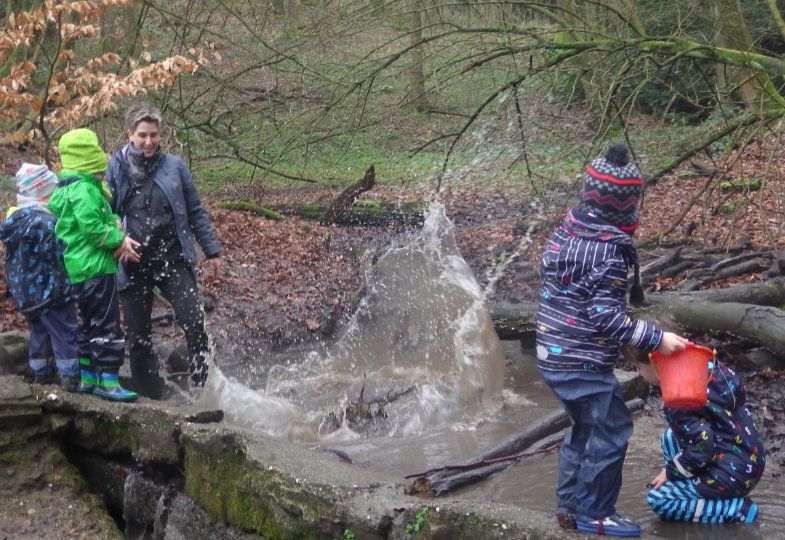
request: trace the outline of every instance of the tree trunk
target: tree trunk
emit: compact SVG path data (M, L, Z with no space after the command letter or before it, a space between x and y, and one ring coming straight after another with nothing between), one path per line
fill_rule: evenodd
M654 311L667 313L674 317L675 321L689 332L696 333L726 333L756 344L779 356L785 356L785 312L774 307L732 302L718 303L698 300L687 297L672 296L660 299L655 298L649 302L657 303Z
M638 316L644 316L648 312L670 314L685 331L692 334L729 334L763 348L785 359L785 312L775 306L785 304L785 278L777 278L763 283L741 285L724 289L699 291L681 294L665 293L648 293L645 300L652 306L637 311ZM491 313L495 326L501 334L506 333L508 339L521 339L523 343L533 346L537 304L532 302L523 304L491 304Z
M407 21L408 23L411 49L409 53L411 63L409 71L410 85L409 91L411 102L417 111L421 112L427 109L428 104L426 98L423 62L422 37L423 39L422 25L421 0L409 0L408 5Z
M719 64L715 68L720 90L720 97L727 96L729 90L736 90L747 107L757 113L764 110L773 103L764 90L772 85L770 78L764 73L757 72L749 68L728 66ZM752 51L752 40L748 29L738 0L712 0L712 15L714 22L715 32L714 41L716 45L745 52Z

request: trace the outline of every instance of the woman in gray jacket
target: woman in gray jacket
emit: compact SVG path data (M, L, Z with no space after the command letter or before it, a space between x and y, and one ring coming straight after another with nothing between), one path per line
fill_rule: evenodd
M112 208L123 220L127 233L142 243L137 249L140 256L139 263L124 262L118 275L121 304L123 308L129 346L131 372L134 385L142 395L159 400L162 395L162 384L158 374L158 361L153 351L151 317L154 288L158 288L174 309L176 318L184 331L188 350L188 363L192 387L203 387L208 374L207 358L209 347L203 312L198 298L196 277L197 255L194 239L198 242L207 260L207 272L214 276L220 273L220 247L187 166L179 157L164 153L160 148L161 114L147 103L130 107L126 115L124 126L130 142L111 156L106 177L112 193Z

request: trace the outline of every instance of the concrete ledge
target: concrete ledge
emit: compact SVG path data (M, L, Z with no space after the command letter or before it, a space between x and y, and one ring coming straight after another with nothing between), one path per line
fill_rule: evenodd
M331 453L313 451L289 442L254 434L219 423L199 423L194 420L216 417L216 413L142 399L136 404L114 404L92 396L65 393L52 386L25 386L18 377L0 377L0 409L7 418L23 416L27 422L38 421L72 449L133 461L129 469L137 470L161 468L180 471L185 493L216 520L269 539L384 539L389 538L478 539L554 539L574 537L556 526L553 516L507 505L443 498L426 500L404 494L403 481L343 462ZM15 430L14 425L2 422L0 430ZM19 399L22 391L27 390L27 399Z

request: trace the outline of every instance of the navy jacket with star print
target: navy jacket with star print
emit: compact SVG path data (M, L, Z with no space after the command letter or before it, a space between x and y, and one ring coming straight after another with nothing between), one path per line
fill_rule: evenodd
M703 408L692 411L681 411L665 407L666 418L682 449L666 465L666 473L669 480L691 479L698 492L706 498L728 498L745 496L757 483L763 473L765 465L765 448L754 423L752 413L745 405L746 395L741 377L721 362L717 362L711 371L708 387L708 400Z

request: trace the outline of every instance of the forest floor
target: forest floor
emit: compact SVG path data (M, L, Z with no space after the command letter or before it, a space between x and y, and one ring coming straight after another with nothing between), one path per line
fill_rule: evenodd
M406 232L401 226L349 227L327 226L291 215L275 222L249 212L220 208L218 202L231 198L231 193L203 195L203 199L223 248L223 274L216 281L203 283L206 300L208 328L220 357L220 350L245 351L249 356L270 348L280 349L312 339L329 339L350 316L363 284L363 269L392 237ZM502 274L489 296L490 301L518 302L535 300L538 292L537 261L541 247L553 228L559 223L574 197L565 197L563 204L538 217L528 236L522 233L533 221L527 216L530 194L512 185L479 192L468 187L441 191L438 199L455 225L455 237L460 250L483 286L497 271ZM676 175L647 189L640 227L635 239L647 240L670 228L671 236L688 237L700 245L731 245L743 237L755 245L781 249L784 236L776 232L781 225L762 215L758 208L765 207L767 197L778 197L777 192L761 193L746 214L725 214L711 211L729 197L719 193L697 196L705 186L703 180L676 181ZM750 404L756 409L770 459L784 465L785 397L781 372L764 370L745 374ZM330 201L338 191L303 189L270 189L258 195L262 205ZM364 199L395 201L428 198L428 189L405 189L380 185L362 195ZM0 331L27 328L6 293L0 299ZM10 177L26 157L5 148L0 155L0 167ZM164 317L155 329L156 339L180 340L180 330ZM764 279L761 274L751 274L711 285L717 287ZM650 289L665 290L678 284L678 277L646 284ZM674 218L693 199L699 201L678 224ZM67 537L78 538L88 532L73 523ZM48 531L32 528L29 538L44 537ZM35 501L36 493L32 490L24 495ZM167 306L158 305L155 312L164 313ZM41 491L42 500L50 496ZM19 517L30 521L28 514Z

